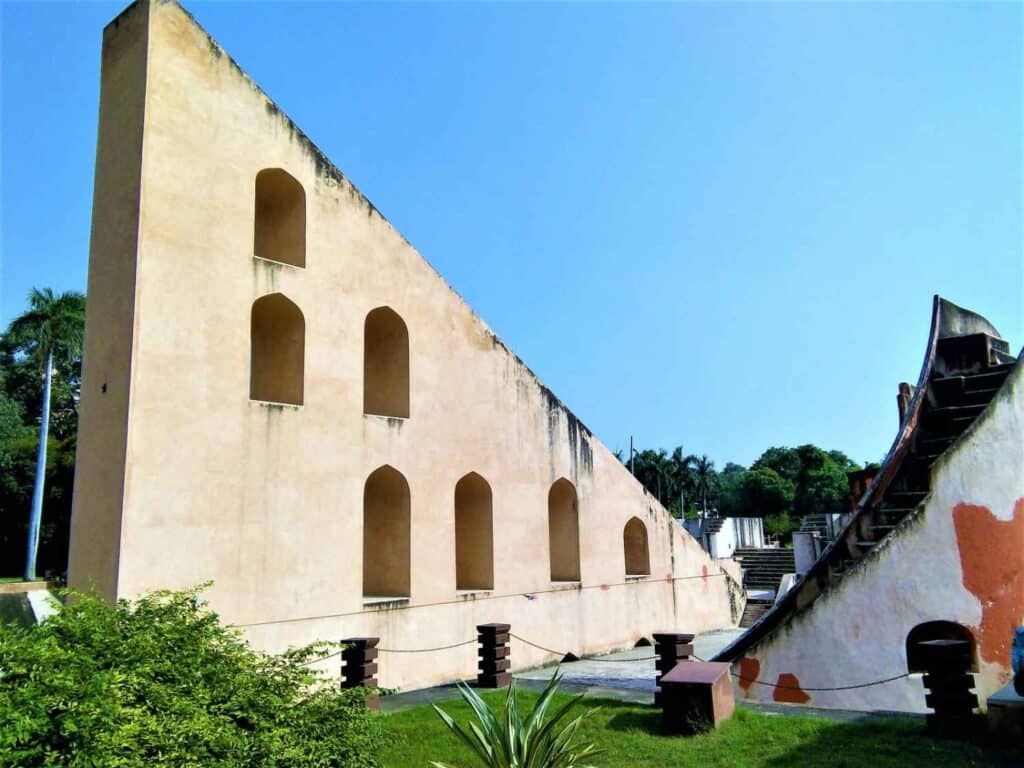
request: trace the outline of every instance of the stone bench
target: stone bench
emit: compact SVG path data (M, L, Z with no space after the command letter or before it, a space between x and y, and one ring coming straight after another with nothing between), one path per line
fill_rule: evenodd
M687 735L714 728L732 716L735 707L729 663L688 661L680 663L661 677L661 704L663 712L662 724L664 732Z

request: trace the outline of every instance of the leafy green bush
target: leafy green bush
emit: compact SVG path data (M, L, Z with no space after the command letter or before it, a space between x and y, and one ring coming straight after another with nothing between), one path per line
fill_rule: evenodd
M362 705L362 691L339 691L306 665L338 646L323 642L276 657L253 651L235 630L225 628L199 598L199 589L182 592L157 592L133 602L120 601L114 606L93 595L73 594L63 610L36 627L0 626L0 766L189 766L376 767L375 753L379 740L378 725Z
M587 768L585 761L601 752L592 743L581 747L577 742L578 730L585 717L594 710L586 710L564 725L563 721L583 695L575 697L560 707L548 719L547 712L557 691L560 679L557 671L536 702L533 709L525 718L519 709L516 680L511 681L500 717L495 715L477 693L464 684L459 685L460 693L476 715L478 723L470 723L466 729L457 723L435 704L434 709L448 728L470 748L486 768ZM432 768L448 768L443 763L431 762Z

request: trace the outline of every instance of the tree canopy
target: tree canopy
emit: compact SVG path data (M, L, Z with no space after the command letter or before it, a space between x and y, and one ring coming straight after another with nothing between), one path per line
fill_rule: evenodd
M709 456L686 455L679 446L670 454L664 450L644 450L635 452L633 466L637 479L674 514L679 516L681 497L688 517L693 517L702 512L724 516L766 518L767 530L785 536L797 527L807 515L837 513L847 510L849 490L846 473L861 468L841 451L824 449L809 444L796 447L775 446L767 448L748 468L730 461L718 472ZM619 458L629 467L629 461L619 453Z
M66 569L77 430L77 406L81 374L81 343L84 327L84 295L74 292L56 294L47 288L30 292L27 311L14 319L0 337L0 550L1 576L19 574L23 571L43 397L43 365L47 351L54 352L50 423L47 444L46 479L40 540L39 564L41 572L57 576Z

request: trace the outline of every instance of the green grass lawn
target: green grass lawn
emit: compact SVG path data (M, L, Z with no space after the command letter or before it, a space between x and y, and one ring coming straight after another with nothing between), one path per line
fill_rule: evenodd
M924 722L910 718L873 718L852 724L805 716L773 716L740 708L731 720L715 732L693 737L673 737L660 735L660 710L611 700L585 699L583 706L601 708L582 727L583 738L606 750L593 764L606 768L668 768L675 765L697 768L914 768L956 768L970 766L1024 766L1024 751L1009 752L983 749L963 742L934 740L923 734ZM428 705L381 716L387 736L381 764L390 768L423 768L433 759L455 766L473 768L469 751L450 733ZM469 708L459 700L440 705L460 723L470 719ZM482 694L493 709L504 700L504 690ZM522 692L523 702L532 704L537 694Z

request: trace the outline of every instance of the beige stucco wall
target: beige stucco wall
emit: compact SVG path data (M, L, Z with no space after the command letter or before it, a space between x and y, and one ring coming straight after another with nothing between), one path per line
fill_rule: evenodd
M108 596L116 593L126 459L131 365L135 333L135 276L140 223L143 125L145 107L148 42L148 29L144 15L130 11L122 14L104 30L102 54L102 79L88 281L82 399L79 426L73 508L87 509L86 514L72 514L69 571L89 578L77 582L80 587L95 587Z
M159 2L134 5L118 33L149 52L133 60L134 75L148 63L137 264L95 243L90 258L90 308L70 573L73 587L97 580L109 596L131 596L156 588L181 588L212 579L209 599L225 620L242 627L257 646L275 651L313 640L377 634L384 648L438 646L472 638L476 623L502 621L541 645L582 653L619 647L660 629L694 631L732 625L743 605L732 581L504 345L386 220L325 159L177 4ZM402 472L411 493L411 594L407 605L366 609L362 599L364 482L383 464ZM249 322L254 300L279 291L301 308L305 321L305 374L303 406L272 405L249 400ZM380 305L394 309L408 326L410 354L410 419L363 415L363 333L366 314ZM257 260L253 254L254 179L263 168L283 168L302 183L306 198L306 268ZM494 589L491 593L456 594L453 491L460 477L475 471L489 483L493 496ZM551 483L564 476L578 492L581 585L553 585L549 574L547 505ZM475 653L470 646L426 657L382 655L380 681L385 686L412 687L475 674ZM651 577L626 581L622 527L635 515L649 528ZM111 394L99 392L100 381L131 377L127 420L96 427ZM138 151L117 128L101 135L97 188L114 156ZM127 447L123 461L115 452L83 463L111 437L124 433ZM544 652L514 645L516 668L550 659ZM97 197L94 228L121 213ZM129 327L135 305L133 334L101 338L104 329ZM113 267L122 279L108 283L92 279ZM115 98L104 68L104 107ZM102 354L109 346L130 360Z
M977 690L981 703L1010 679L1010 648L1013 630L1024 622L1024 366L1019 362L986 410L932 468L931 494L923 509L890 534L873 552L814 602L749 651L733 668L739 675L792 686L793 680L779 675L793 675L801 688L826 688L870 682L907 672L906 639L912 628L925 622L942 620L959 623L970 630L978 646ZM806 702L818 706L869 710L926 711L922 674L871 688L837 692L805 692ZM758 700L805 700L797 693L738 683L737 695Z

